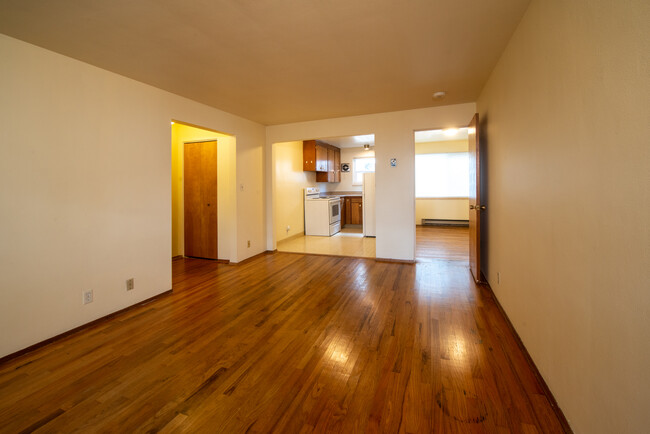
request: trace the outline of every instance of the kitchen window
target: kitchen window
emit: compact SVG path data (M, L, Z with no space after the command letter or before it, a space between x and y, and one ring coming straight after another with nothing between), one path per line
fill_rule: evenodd
M469 194L469 154L466 152L459 152L455 153L415 154L415 188L416 198L468 198Z
M368 173L375 172L375 157L363 157L361 158L353 158L353 163L352 167L353 175L353 180L352 185L363 185L363 174Z

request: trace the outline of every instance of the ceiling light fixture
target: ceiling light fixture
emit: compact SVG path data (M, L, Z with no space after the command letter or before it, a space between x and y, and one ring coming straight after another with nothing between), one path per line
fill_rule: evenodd
M441 99L445 97L446 96L446 92L444 91L439 91L437 92L436 92L432 95L434 99Z

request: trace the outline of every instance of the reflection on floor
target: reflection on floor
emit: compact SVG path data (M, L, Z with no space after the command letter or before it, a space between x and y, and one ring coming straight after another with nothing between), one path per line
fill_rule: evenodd
M416 262L429 262L440 259L447 260L469 261L469 227L432 226L416 226Z
M256 256L242 265L221 264L216 261L186 258L172 261L173 293L140 305L0 365L0 432L77 432L296 433L300 432L365 433L569 433L536 373L490 291L475 284L465 263L443 260L412 264L383 263L367 259L277 253Z
M375 247L375 238L369 237L364 237L361 228L353 228L345 227L338 233L331 237L315 236L302 236L286 240L279 241L277 245L277 250L281 252L305 253L344 256L374 258L376 250Z

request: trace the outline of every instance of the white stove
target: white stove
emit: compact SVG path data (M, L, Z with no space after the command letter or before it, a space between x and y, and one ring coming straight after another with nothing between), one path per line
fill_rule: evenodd
M341 228L341 201L339 196L331 196L321 197L319 187L311 187L304 190L305 235L320 236L330 236L339 232Z

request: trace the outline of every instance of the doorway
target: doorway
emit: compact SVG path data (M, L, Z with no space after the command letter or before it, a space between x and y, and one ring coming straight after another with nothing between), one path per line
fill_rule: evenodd
M416 262L428 262L441 259L469 262L469 176L468 131L466 127L460 128L441 128L414 132L415 160L415 190Z
M235 185L234 175L236 138L230 135L178 121L171 121L172 143L172 258L188 256L227 261L234 260L236 241Z
M363 188L371 185L363 180L374 174L374 134L355 136L316 138L307 138L298 141L274 143L272 149L272 180L274 237L278 251L286 252L374 258L376 255L374 225L375 218L374 211L374 181L372 185L372 191ZM310 217L318 206L313 202L306 203L305 192L306 188L318 188L318 196L334 196L333 200L339 200L340 220L335 222L335 226L340 224L331 236L321 236L306 234L315 223L305 221L305 204L310 206ZM333 158L324 158L322 164L328 164L328 172L318 172L316 168L321 163L314 151L315 159L305 158L304 147L307 146L307 154L311 146L318 150L317 144L332 152Z

